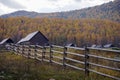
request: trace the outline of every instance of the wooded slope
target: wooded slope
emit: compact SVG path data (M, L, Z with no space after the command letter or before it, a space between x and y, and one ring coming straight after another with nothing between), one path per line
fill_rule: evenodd
M21 38L34 31L39 30L49 39L51 43L61 45L63 45L67 43L72 43L70 42L77 44L77 46L81 46L96 44L94 43L98 44L115 43L117 46L119 42L120 44L120 23L113 22L108 20L104 20L90 19L73 20L63 19L57 19L39 18L32 18L20 17L16 17L18 18L14 18L0 19L0 40L1 40L8 37L12 37L15 41L16 42L20 40Z

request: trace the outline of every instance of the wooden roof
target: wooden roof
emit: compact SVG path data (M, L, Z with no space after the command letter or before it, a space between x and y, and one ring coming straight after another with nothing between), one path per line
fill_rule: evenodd
M32 42L34 42L35 43L35 41L37 41L36 43L39 42L38 40L41 40L42 39L45 40L45 41L42 42L50 41L40 31L36 31L29 34L25 38L22 38L17 44L24 43L24 42L31 42L32 39ZM38 37L37 35L39 35ZM35 36L37 36L37 38ZM34 39L34 41L33 40ZM35 39L34 38L35 38Z
M0 44L9 43L13 43L12 39L8 38L4 39L0 42ZM11 40L10 41L10 42L7 41Z
M24 38L21 39L18 43L19 43L23 42L28 41L34 37L39 31L35 31L35 32L29 34Z

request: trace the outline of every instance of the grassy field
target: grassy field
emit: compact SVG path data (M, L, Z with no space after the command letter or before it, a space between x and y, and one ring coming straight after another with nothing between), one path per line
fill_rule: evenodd
M47 63L48 62L43 62L31 59L26 58L22 56L14 54L13 52L1 51L0 52L0 80L113 80L102 76L91 73L90 74L91 76L87 78L84 77L84 72L76 70L70 69L72 68L67 68L65 69L61 66L53 64Z

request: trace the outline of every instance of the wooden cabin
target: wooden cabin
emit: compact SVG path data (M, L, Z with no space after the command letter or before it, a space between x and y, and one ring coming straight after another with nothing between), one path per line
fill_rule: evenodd
M34 32L29 34L24 38L23 38L16 44L29 45L38 45L43 46L48 45L49 41L40 31L36 31Z
M104 48L107 48L116 47L112 44L108 44L104 45Z
M4 39L0 42L0 49L8 49L8 46L13 43L14 43L12 39L8 38Z
M103 46L102 45L98 45L94 44L90 47L93 48L103 48Z
M68 43L70 44L66 44L66 47L76 47L76 45L72 43Z
M0 45L4 45L14 43L12 39L8 38L4 39L0 42Z

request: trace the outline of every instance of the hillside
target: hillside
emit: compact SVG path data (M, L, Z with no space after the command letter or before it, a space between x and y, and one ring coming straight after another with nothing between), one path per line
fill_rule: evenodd
M21 11L17 11L13 13L7 14L1 16L2 18L15 17L21 16L32 17L30 18L36 17L36 15L40 14L36 12L30 12L22 10Z
M5 39L3 38L11 37L15 42L19 41L22 37L24 37L28 34L37 30L40 30L53 44L62 45L66 44L67 43L72 43L70 42L77 44L77 46L81 46L82 47L86 45L86 44L90 46L93 44L104 44L102 45L109 43L113 43L117 45L120 43L120 23L114 22L108 20L90 19L80 19L76 20L64 19L60 19L42 18L32 18L20 17L17 17L13 18L6 18L4 19L0 18L0 40Z
M120 0L115 0L115 1L103 4L99 6L92 7L83 9L70 11L64 12L48 13L41 13L33 12L23 11L19 11L9 14L2 15L1 18L6 18L10 17L23 16L32 18L39 17L55 18L70 18L74 19L87 18L107 19L115 21L120 22Z

